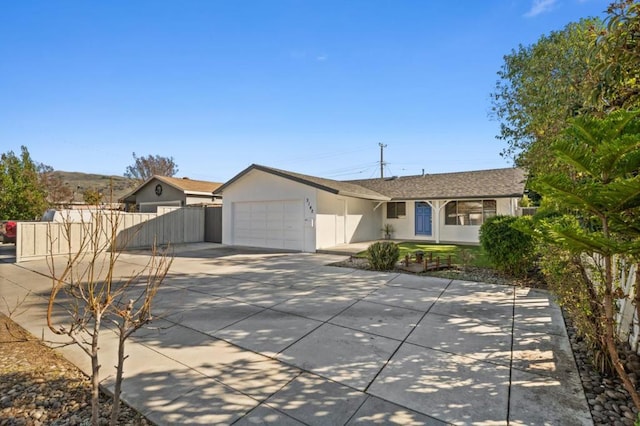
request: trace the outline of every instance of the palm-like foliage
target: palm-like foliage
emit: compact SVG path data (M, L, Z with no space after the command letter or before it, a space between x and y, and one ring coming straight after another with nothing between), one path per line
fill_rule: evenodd
M575 213L583 223L591 223L597 219L597 226L593 228L578 228L559 223L551 231L567 248L607 255L619 254L640 255L640 241L636 238L630 239L625 233L639 228L640 192L640 113L619 111L603 119L582 117L575 120L564 138L555 143L554 148L558 160L571 167L571 175L557 173L540 176L533 184L534 189L564 208Z
M597 254L600 260L594 265L587 262L580 267L583 272L581 281L575 283L588 298L589 317L601 348L608 353L612 365L632 397L636 406L640 408L640 396L619 357L615 325L616 303L619 298L629 297L617 286L614 276L614 256L623 256L636 262L640 261L640 112L617 111L603 118L581 117L574 120L563 138L555 143L553 148L559 162L566 166L570 174L552 173L538 177L533 184L534 189L544 196L547 201L572 215L576 219L548 221L538 230L548 241L569 250L579 260ZM636 302L640 302L640 281L636 279ZM591 275L585 272L590 269L595 270Z

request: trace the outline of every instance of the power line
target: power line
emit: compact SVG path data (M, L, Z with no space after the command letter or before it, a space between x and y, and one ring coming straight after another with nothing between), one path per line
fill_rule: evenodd
M343 156L347 154L351 154L363 152L367 150L367 149L363 147L359 147L352 150L342 151L335 151L317 154L315 154L312 156L304 156L285 158L284 161L294 161L299 162L310 161L314 161L320 159L324 159L336 157Z
M369 168L373 166L377 167L378 163L377 161L375 162L370 162L354 165L328 170L327 170L320 174L327 176L326 175L350 171L356 169Z
M330 177L346 176L349 175L361 174L370 170L377 171L378 163L376 162L368 164L358 167L351 167L347 169L337 170L333 173L326 173L322 174L323 176Z

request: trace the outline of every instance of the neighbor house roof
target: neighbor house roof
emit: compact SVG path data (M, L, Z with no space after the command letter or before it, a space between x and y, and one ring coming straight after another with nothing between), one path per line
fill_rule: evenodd
M120 202L131 202L135 201L134 195L142 188L155 179L167 184L181 191L186 195L206 195L211 196L222 184L217 182L213 182L189 179L190 178L179 178L156 175L154 175L138 186L136 188L120 199Z
M223 185L215 193L221 193L240 178L253 170L258 170L300 183L326 191L331 193L359 198L382 201L388 201L390 198L376 191L363 186L343 181L339 181L312 176L273 168L255 164L252 164Z
M187 194L198 194L198 193L211 195L215 191L222 185L222 183L196 180L190 179L186 177L180 178L161 176L156 175L155 178L184 191Z
M515 168L498 169L448 173L430 174L379 179L353 180L349 182L383 194L393 199L453 199L476 198L519 197L523 195L526 179L525 170Z

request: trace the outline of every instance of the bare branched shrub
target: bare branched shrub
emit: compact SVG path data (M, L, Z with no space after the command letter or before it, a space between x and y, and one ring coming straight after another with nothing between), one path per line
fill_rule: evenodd
M5 312L7 312L7 317L12 320L16 318L14 317L21 315L29 309L24 305L27 299L31 293L29 290L22 298L16 297L15 303L10 303L6 297L2 296L2 301L5 306ZM11 328L8 323L4 325L9 335L18 340L25 341L29 340L27 335L17 336L13 333Z
M147 263L125 277L118 276L116 269L121 254L137 232L122 232L123 213L112 211L105 212L96 210L92 212L92 220L75 223L67 220L60 224L49 224L48 240L51 254L48 259L52 283L47 312L47 325L54 334L66 336L89 356L91 361L91 380L92 426L99 423L99 364L100 338L103 321L114 325L118 338L118 353L117 370L111 417L111 425L117 424L123 368L126 357L125 342L137 330L152 321L151 304L171 265L172 259L164 252L159 252L154 248ZM61 258L54 255L54 247L66 243L64 265L59 265ZM55 318L54 313L55 304L63 305L66 314L63 318ZM127 235L127 242L118 237L119 233ZM61 228L59 233L53 232L57 227Z

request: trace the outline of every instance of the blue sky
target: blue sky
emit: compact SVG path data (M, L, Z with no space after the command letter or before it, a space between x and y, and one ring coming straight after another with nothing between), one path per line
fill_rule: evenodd
M495 138L500 125L490 118L490 98L504 54L583 17L602 16L609 2L601 0L483 0L479 1L321 0L246 1L238 0L182 1L5 1L0 16L0 153L27 146L34 159L60 170L122 175L133 154L173 156L179 167L179 176L224 182L252 163L337 179L355 179L379 176L379 143L385 143L385 175L403 175L507 167L512 164L498 155L505 145Z

